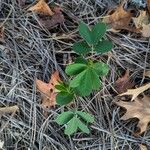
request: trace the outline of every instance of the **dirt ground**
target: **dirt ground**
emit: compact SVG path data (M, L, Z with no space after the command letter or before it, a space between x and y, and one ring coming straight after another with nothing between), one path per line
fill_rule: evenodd
M91 134L89 135L78 132L74 135L70 137L64 135L63 130L64 128L57 125L54 120L59 113L65 108L57 106L48 110L49 115L46 119L43 114L43 110L41 106L41 94L36 90L35 79L37 78L46 82L49 80L51 73L55 70L59 70L61 77L64 81L67 77L64 72L65 65L72 61L76 55L74 53L71 47L73 43L79 39L79 35L77 29L79 20L82 20L88 24L92 25L101 20L108 10L114 7L120 3L110 0L55 0L63 9L64 11L65 22L56 26L53 28L48 30L40 25L35 14L27 12L27 10L32 4L34 0L27 0L25 7L20 6L17 0L0 0L0 22L5 27L4 34L4 40L0 44L0 106L7 106L18 105L19 109L19 112L15 114L6 114L1 116L0 129L0 140L4 142L4 149L9 150L27 150L31 149L36 150L138 150L141 143L150 146L150 127L145 133L138 137L133 136L133 131L135 131L138 120L134 119L125 121L121 121L119 118L123 115L124 111L123 109L112 104L112 102L117 94L114 88L114 84L118 77L122 75L128 67L130 71L131 79L136 82L137 85L141 85L147 82L148 79L143 79L143 73L146 69L150 69L150 43L149 39L141 37L135 33L123 32L114 33L109 31L107 33L107 38L113 41L114 47L111 52L103 55L94 54L94 59L98 61L102 61L108 64L110 68L109 74L103 81L103 88L97 92L94 92L90 97L81 98L78 103L78 107L94 115L96 119L95 123L91 125Z

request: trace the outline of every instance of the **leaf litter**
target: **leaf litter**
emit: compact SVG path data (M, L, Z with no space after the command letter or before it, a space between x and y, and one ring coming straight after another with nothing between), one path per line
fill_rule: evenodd
M26 81L26 77L30 77L31 70L30 69L30 64L28 67L29 61L31 64L33 60L34 63L33 64L34 67L35 65L34 59L39 62L41 63L41 61L39 59L40 56L43 59L41 60L45 60L45 54L47 54L47 48L51 49L50 50L50 51L54 49L51 47L51 43L46 42L42 39L44 44L43 45L50 45L50 47L46 46L48 47L43 46L42 48L42 53L39 49L41 49L37 46L41 45L41 36L37 35L40 33L37 30L31 27L28 29L29 28L25 28L25 29L22 35L23 35L24 40L27 41L31 38L33 38L35 41L35 44L33 44L33 48L31 51L31 48L21 44L21 46L18 42L19 49L12 44L15 41L11 41L11 39L10 37L7 44L15 51L12 50L12 52L16 51L17 55L16 60L21 66L22 67L15 65L17 64L13 64L9 65L9 59L10 59L11 62L13 62L15 57L13 58L6 58L3 61L7 62L7 66L1 66L11 70L12 67L22 71L22 74L20 75L21 79L23 79L25 83ZM10 140L8 139L10 138L14 140L18 138L17 134L22 136L20 133L25 133L20 131L28 130L27 126L31 128L35 127L36 126L36 128L30 132L24 132L27 134L23 137L26 137L19 142L24 143L24 141L28 147L31 143L31 141L34 141L37 142L37 140L40 140L38 141L44 148L45 144L49 146L49 142L51 144L49 140L50 137L54 135L54 137L53 141L55 142L55 140L58 142L59 140L59 144L57 143L54 143L52 145L62 146L67 149L70 145L67 143L68 141L64 139L64 135L61 134L61 132L57 133L58 128L57 128L50 123L48 123L48 128L44 126L46 129L46 130L50 128L51 129L55 132L53 133L47 132L41 133L44 132L40 130L44 122L41 121L41 119L37 119L39 117L32 117L32 111L31 114L31 115L25 112L25 115L28 117L24 119L23 117L18 119L19 118L14 118L17 120L10 120L10 125L17 124L17 126L15 126L17 129L14 135L7 135L10 137L5 137L6 140ZM145 44L142 44L142 41L139 40L138 43L135 41L133 41L137 39L134 37L130 38L130 36L126 36L122 34L120 34L121 37L120 44L123 44L122 40L123 41L124 39L126 43L125 44L130 47L131 53L129 53L133 56L132 58L127 56L123 46L120 52L118 49L120 48L114 50L113 54L116 50L116 55L120 57L121 59L118 60L121 65L124 65L124 62L126 63L131 60L131 62L135 63L136 65L135 66L140 69L144 69L142 67L142 65L146 63L142 61L143 56L145 56L144 50L148 52L146 48L147 48L147 41L145 40L143 40ZM101 98L97 97L98 101L97 103L98 105L93 109L93 105L94 106L92 102L89 104L89 108L92 109L96 114L96 115L100 113L98 112L101 112L100 117L98 116L100 120L100 125L98 121L98 127L99 125L103 127L102 128L106 129L106 135L105 132L104 132L100 130L102 129L97 127L93 130L102 132L105 135L103 136L107 136L107 131L110 131L110 129L105 126L105 122L104 116L108 113L105 105L101 105L101 99L99 102L99 99ZM74 4L72 5L72 1L65 1L61 3L65 5L67 4L65 3L69 3L71 8L72 9L72 7L75 8L72 10L71 11L78 17L76 18L81 18L83 13L87 11L89 16L89 14L92 7L92 9L95 14L96 9L87 2L85 5L82 1L78 4L82 4L84 8L84 12L82 9L78 9L78 6L75 5L77 4ZM6 23L7 25L7 32L8 30L11 34L12 32L12 38L14 38L13 34L18 32L18 34L23 32L21 30L19 31L15 29L19 27L15 25L17 24L21 24L21 28L22 26L26 27L26 24L30 23L27 19L25 25L22 21L21 23L22 17L19 21L11 18L10 17ZM133 147L132 146L133 143L137 144L137 141L134 142L134 137L133 140L131 135L130 138L132 139L126 139L126 135L123 134L122 129L124 128L120 127L118 135L119 134L121 134L121 138L117 138L117 140L113 142L115 143L113 144L118 144L118 142L124 142L124 140L127 140L128 144L125 143L124 145ZM23 97L28 100L29 98L32 102L33 101L35 100L29 96L28 95L28 88L24 83L20 85L23 86L24 93L27 93L24 95L22 95L22 86L18 92L18 96L19 95ZM29 106L28 108L25 104L30 105L31 102L27 102L26 100L22 99L18 102L24 105L21 105L22 109L30 112L31 110ZM79 147L83 144L84 145L85 143L80 138L78 139L76 138L74 142L73 140L73 146ZM41 140L37 139L36 138L34 139L35 136L37 131L41 131L40 134L42 136L46 136L45 140L41 142ZM75 28L76 28L76 26L71 24L67 19L66 22L70 25L67 25L68 30L71 31ZM62 48L62 45L58 42L53 44L58 46L54 48L55 53L57 53L56 49ZM15 5L13 3L12 5L14 8L13 12L15 17L16 17L17 9ZM83 99L83 106L80 106L84 109L85 109L85 105L87 101ZM42 119L42 116L40 116L37 110L37 108L35 112L35 110L33 110L33 114L37 114L37 116L39 115ZM31 33L29 37L26 33L26 31L29 32L32 30L36 33ZM133 54L135 52L139 58L139 60L135 60L135 58ZM90 145L91 147L92 140L88 139L88 141L89 145L87 143L87 147ZM13 30L12 29L10 25L12 23L11 21L15 22ZM24 76L24 71L25 71L23 67L24 65L26 66L27 64L27 68L25 74ZM4 84L7 77L3 80L0 80L0 83ZM110 69L111 76L112 74L112 79L114 79L113 71L111 70ZM85 15L85 20L87 19L89 24L92 23ZM31 55L30 59L27 59L26 56L28 56L29 53ZM9 127L4 130L7 132L10 132ZM136 47L137 51L133 50L133 48L136 44ZM59 53L64 54L64 51L61 51L60 49ZM46 59L47 58L49 62L52 58L48 58L46 55ZM6 83L6 89L9 90L9 87ZM101 125L101 120L102 118L103 122L104 125ZM19 120L22 124L22 126L20 126L19 125ZM44 21L45 23L45 20L50 20L51 16L52 17L51 15L49 19L45 19ZM136 61L137 62L141 62L141 64L136 64ZM47 68L47 64L44 64L44 67ZM119 127L114 126L113 130ZM30 94L35 94L30 91L29 95ZM32 43L30 40L28 44L30 44ZM25 52L25 56L21 54ZM8 73L8 77L12 75ZM110 79L107 83L111 83ZM31 137L31 140L29 139L28 141L28 137ZM116 123L115 122L111 122L111 120L108 120L112 123ZM35 120L37 118L36 123L34 122ZM149 142L147 141L149 140L145 139L146 142ZM128 60L124 58L128 57ZM43 66L43 64L40 64L40 66ZM116 71L116 68L114 68L114 71ZM124 147L125 146L120 147L123 149ZM77 10L79 12L76 12L76 8ZM35 37L36 35L37 39L35 39ZM68 56L69 55L65 53L65 55L67 55ZM4 75L7 73L5 72L3 75ZM100 106L98 109L96 108L99 106ZM35 125L35 126L30 125L32 124ZM114 133L118 136L116 132ZM108 142L107 144L109 145L110 143ZM73 7L73 6L74 5L77 7ZM109 65L112 67L112 64ZM5 132L2 132L3 135ZM53 9L52 11L55 13ZM43 18L46 16L42 16ZM62 41L60 40L60 42L64 42ZM124 60L123 62L122 60L123 58ZM134 67L131 69L135 69ZM18 79L18 83L20 84ZM113 113L113 117L115 117ZM72 143L72 139L70 139L71 141ZM98 142L98 143L99 144L101 141ZM80 145L78 144L80 141ZM108 104L107 109L109 106ZM51 28L52 27L48 28L51 29ZM129 43L127 42L128 40L129 42ZM29 121L29 122L27 121L28 119ZM104 146L106 146L105 143ZM4 5L3 1L2 2ZM9 7L8 5L8 7L7 10ZM24 46L25 48L22 47ZM140 50L142 49L143 51ZM32 131L32 136L31 134ZM109 135L108 138L109 140ZM139 42L139 46L138 44ZM20 120L21 118L21 122ZM17 131L18 129L18 133Z

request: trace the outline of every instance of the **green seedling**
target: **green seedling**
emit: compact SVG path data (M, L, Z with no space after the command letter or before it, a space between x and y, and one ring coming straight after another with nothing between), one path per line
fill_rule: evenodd
M76 53L80 55L80 57L76 59L74 63L70 64L66 67L65 72L70 78L70 80L65 83L60 83L60 84L56 86L56 88L59 92L56 97L56 100L57 104L62 105L67 105L72 102L76 98L83 96L89 96L93 91L98 90L102 87L102 83L101 79L102 77L107 75L109 71L109 69L108 65L102 62L98 62L91 59L86 59L86 55L90 56L88 55L95 53L102 54L111 50L113 46L112 42L108 40L104 36L106 32L106 25L103 23L98 23L90 29L85 23L81 22L80 21L79 28L79 32L83 40L74 44L73 49ZM60 125L64 125L65 129L64 133L67 135L71 135L78 131L79 130L83 132L84 133L89 134L90 132L89 127L88 129L88 124L94 122L94 117L90 114L85 112L79 111L66 111L68 112L63 112L57 117L56 122Z

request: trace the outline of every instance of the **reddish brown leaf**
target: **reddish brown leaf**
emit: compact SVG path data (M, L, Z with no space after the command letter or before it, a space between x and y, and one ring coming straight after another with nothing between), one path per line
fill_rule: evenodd
M32 11L40 14L52 16L54 14L48 5L45 1L46 0L39 0L39 2L33 6L28 9L28 11Z
M116 91L120 94L127 91L127 89L132 88L134 85L134 83L130 81L129 74L129 70L126 70L125 74L121 77L119 77L115 83L115 87Z
M50 29L57 25L58 24L63 23L65 21L64 16L60 13L56 14L55 14L50 18L52 19L40 18L39 17L39 22L40 22L42 26L48 29Z
M61 80L60 81L59 72L57 71L53 73L48 83L46 83L42 81L37 79L36 82L37 88L43 95L42 102L42 106L45 108L50 108L56 105L56 97L57 93L55 87Z

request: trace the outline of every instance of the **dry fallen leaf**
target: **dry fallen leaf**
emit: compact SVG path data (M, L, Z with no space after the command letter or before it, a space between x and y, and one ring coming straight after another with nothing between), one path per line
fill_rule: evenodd
M140 130L136 135L142 134L145 130L146 131L148 124L150 121L150 97L146 96L142 97L144 98L136 98L134 101L130 102L121 101L115 102L118 106L124 107L127 111L126 112L121 118L122 120L126 120L132 118L138 118L139 120L138 125L136 126L138 126Z
M129 77L129 71L128 68L123 76L118 78L115 83L115 87L116 91L120 94L127 91L127 89L132 88L134 85L133 81L132 83Z
M150 0L147 0L147 7L149 14L150 12Z
M51 18L52 19L40 18L39 17L39 22L40 22L42 26L48 29L50 29L54 27L55 27L55 25L62 23L66 20L65 19L63 15L64 14L59 13L58 14L54 14Z
M146 145L140 144L140 150L148 150L148 149Z
M2 115L8 113L9 114L10 113L14 113L20 110L19 109L19 108L16 104L15 106L3 107L0 108L0 115Z
M1 141L0 139L0 149L4 150L3 147L4 145L4 141Z
M56 105L56 98L57 92L55 88L56 85L59 84L60 80L61 81L59 76L59 72L57 71L55 71L51 76L51 77L48 83L46 83L42 81L37 79L36 81L37 89L42 93L43 93L42 103L41 105L45 108L49 108Z
M130 31L134 32L138 32L139 31L135 28L129 26L130 21L131 22L133 15L131 12L132 11L125 11L123 7L125 3L125 0L121 5L114 10L111 11L111 15L109 12L108 16L105 17L103 21L106 23L111 25L113 29L118 30L124 29Z
M131 101L133 101L137 96L150 88L150 83L149 83L145 85L135 89L128 89L127 92L121 94L118 96L131 95L132 95L132 97Z
M140 11L140 15L136 18L132 17L134 18L132 18L134 23L137 28L139 28L141 33L143 37L150 37L150 27L149 18L149 14L145 11Z
M145 72L145 76L149 77L150 79L150 70Z
M54 14L48 5L45 1L46 0L39 0L39 2L33 6L28 9L28 11L32 11L40 14L52 16Z

